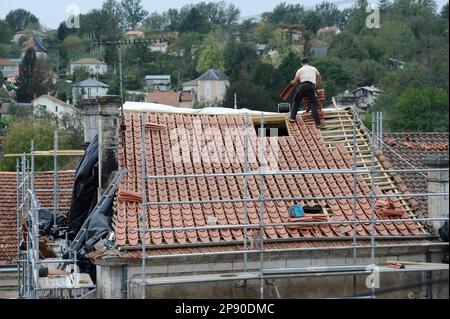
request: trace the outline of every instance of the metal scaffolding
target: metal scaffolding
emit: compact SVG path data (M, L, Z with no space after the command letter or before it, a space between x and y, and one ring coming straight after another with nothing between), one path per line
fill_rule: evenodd
M411 244L378 244L376 239L405 239L405 237L387 236L375 236L375 224L407 222L436 221L448 220L448 216L433 218L420 218L411 215L407 218L379 220L375 215L375 200L381 198L397 198L402 199L426 196L448 196L448 192L440 193L410 194L377 194L375 180L378 173L409 172L443 172L449 169L419 169L406 161L412 169L379 169L376 165L375 149L390 148L383 141L382 116L380 112L372 114L372 130L367 130L357 113L353 110L352 122L353 130L353 165L351 169L329 169L274 171L266 169L264 159L266 147L264 113L261 114L259 151L261 156L258 171L249 172L249 163L248 152L250 147L248 134L249 126L249 114L245 116L243 173L229 173L149 176L146 171L145 122L143 114L141 114L142 172L142 210L140 215L141 227L129 230L141 233L141 247L122 247L126 250L141 249L141 273L132 277L128 282L127 289L132 285L140 286L142 299L146 299L146 287L171 284L243 280L259 280L261 300L265 295L264 289L267 279L274 278L331 275L354 275L354 293L356 293L356 275L366 274L374 275L376 250L398 247L431 247L448 246L448 243L434 242ZM215 225L196 227L150 228L146 227L147 207L151 206L191 204L204 204L208 203L244 203L244 225ZM172 201L147 201L147 180L213 177L244 177L243 198L239 199ZM244 233L244 240L235 244L243 245L243 250L219 252L149 255L147 251L156 247L145 244L146 235L155 232L198 230L219 230L221 229L242 229ZM315 196L300 198L283 197L279 198L267 198L264 193L265 177L269 175L302 175L305 174L353 174L353 196ZM353 221L343 221L278 223L264 223L265 212L264 203L270 201L326 200L327 199L353 199ZM264 238L263 233L267 227L282 226L296 226L299 225L353 225L353 235L350 239L351 245L339 247L323 247L276 249L265 249L265 243L274 242ZM148 278L146 268L151 265L148 261L167 258L206 256L220 256L223 255L243 255L243 269L232 276L228 272L191 276L156 277ZM337 266L277 269L266 269L264 255L269 253L284 252L295 252L338 251L347 250L352 251L353 266ZM369 168L358 168L357 164L358 134L364 134L370 140L371 164ZM370 199L371 215L370 220L357 220L357 201L361 199ZM370 178L370 195L358 195L357 174L367 174ZM248 206L250 202L260 202L259 224L248 224ZM426 272L448 270L448 265L429 264L413 269L396 269L395 272L410 271ZM256 198L249 198L248 177L260 178L260 197ZM357 251L362 249L370 250L370 264L360 265L358 261ZM369 237L358 236L356 230L357 224L371 224L371 232ZM249 270L248 259L249 254L259 255L259 270ZM249 249L248 230L253 230L257 246ZM378 266L377 271L386 273L395 271L391 268ZM358 240L370 240L370 245L358 245ZM376 289L372 285L370 297L376 299ZM427 238L436 238L425 234L423 237L413 236L408 239Z
M250 144L249 129L254 129L250 117L246 113L244 136L238 136L243 145L244 157L242 172L226 173L148 176L146 161L146 134L144 116L141 116L142 170L142 202L139 222L141 226L130 230L140 233L141 245L138 247L123 247L123 249L139 249L141 253L141 273L127 280L127 296L130 296L130 285L140 287L141 298L145 300L147 287L170 284L242 280L245 287L248 280L259 281L259 294L261 299L267 295L266 286L270 288L272 279L311 276L335 276L350 275L354 276L353 287L356 294L356 276L364 274L373 275L377 250L398 247L431 247L448 246L448 243L433 242L412 244L380 244L379 240L434 238L425 233L421 236L402 237L390 236L375 236L375 224L448 220L448 216L433 218L420 218L413 215L399 219L377 219L375 212L375 200L382 198L396 198L403 199L427 196L449 196L448 192L416 194L377 194L375 181L378 174L416 172L436 172L448 171L448 169L419 169L406 161L411 169L380 169L376 164L375 148L390 147L383 142L382 114L373 114L371 131L364 126L357 113L353 111L352 124L352 152L353 166L348 169L325 169L271 170L266 166L265 155L267 147L265 117L261 113L259 133L260 139L259 147L260 161L258 170L250 172L249 153L255 145ZM34 143L31 142L30 160L24 153L17 161L17 237L19 298L80 298L95 285L78 283L87 280L78 271L76 249L69 249L73 252L68 260L58 259L42 259L40 254L39 227L39 212L42 208L36 194L44 192L53 193L53 207L45 208L54 211L55 215L60 213L59 194L73 189L61 189L59 181L58 148L58 135L55 131L53 157L54 155L53 189L36 189L35 184L35 156ZM186 204L197 204L231 203L242 203L244 207L244 223L240 225L213 225L196 227L148 228L147 209L151 206ZM147 180L201 178L205 177L243 177L244 185L242 198L207 200L169 201L153 201L147 197ZM162 248L146 244L146 236L155 232L198 230L222 230L240 229L244 232L243 242L231 242L244 248L240 250L214 252L154 255L147 253L153 248ZM306 174L315 175L334 174L351 174L353 178L353 191L351 196L314 196L298 198L288 197L265 197L265 178L269 176L302 175ZM265 202L286 201L327 200L329 199L345 199L352 200L353 220L343 221L279 223L265 223ZM270 248L265 245L278 241L264 238L265 228L280 226L301 226L304 225L350 225L354 231L352 236L339 240L348 240L349 245L341 246L290 248L278 249ZM231 275L227 272L192 276L154 277L149 278L147 272L152 260L171 258L206 256L234 256L243 256L243 269ZM352 253L353 265L275 269L266 267L265 256L271 253L342 251L346 250ZM53 265L54 269L58 263L69 263L66 279L62 282L43 281L39 274L42 265ZM358 134L366 135L370 141L370 166L361 168L357 164L359 146ZM427 272L448 270L448 266L431 264L411 269L394 269L380 266L378 270L383 273L414 271ZM371 207L370 219L358 221L357 212L358 200L369 199ZM357 175L370 176L370 194L362 195L358 193ZM259 203L259 224L249 223L248 208L249 203ZM248 178L259 179L259 198L250 197ZM370 264L358 264L358 253L361 249L370 251ZM356 230L358 225L371 223L370 236L358 236ZM258 269L249 269L249 256L254 256L258 261ZM377 292L373 286L369 296L375 299ZM126 172L120 171L117 176L118 184ZM76 248L80 241L73 241L71 247ZM360 241L371 242L361 244Z
M59 202L59 193L71 193L73 189L61 189L59 181L58 144L58 131L54 132L54 155L53 189L36 189L35 155L34 142L31 142L30 160L25 153L17 161L16 169L17 179L17 219L18 289L18 298L23 299L60 298L78 298L94 287L88 275L80 273L77 265L78 259L64 259L60 256L53 258L44 258L41 253L40 226L39 214L42 209L53 211L53 226L56 226L56 217L61 214ZM53 207L42 207L37 195L39 193L53 193ZM65 270L58 269L58 265L62 263L69 265ZM59 272L54 277L47 276L53 272ZM67 237L63 246L68 246Z

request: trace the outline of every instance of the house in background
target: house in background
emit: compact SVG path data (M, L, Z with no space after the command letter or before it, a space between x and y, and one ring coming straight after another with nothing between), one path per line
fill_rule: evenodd
M170 90L171 84L171 76L169 75L149 75L145 77L145 89L150 92L158 91L165 92L169 90Z
M13 34L12 42L18 44L22 38L26 37L26 35L25 31L18 31Z
M136 40L143 38L144 38L145 35L144 32L136 30L131 30L126 33L126 36L127 40L133 41Z
M70 66L69 75L71 75L78 69L84 69L92 75L102 75L107 73L108 69L107 63L103 61L93 58L84 58L70 63Z
M198 85L198 101L201 103L216 103L221 101L225 98L226 91L230 84L227 76L219 70L215 69L210 69L202 75L197 79Z
M62 118L63 114L67 113L70 114L75 114L81 111L77 109L77 108L63 101L62 101L55 97L48 95L43 95L31 101L33 108L33 114L35 115L39 114L42 110L46 111L58 117L58 118Z
M7 78L10 74L14 73L19 71L19 61L14 60L10 59L0 59L0 72L2 73L3 77Z
M372 85L373 86L369 86L361 87L357 89L352 92L357 98L357 106L362 109L366 109L374 104L376 99L382 92L380 89Z
M83 99L98 97L107 95L108 89L109 91L110 86L104 83L98 81L90 78L75 84L72 86L72 90L73 104L76 105L81 102L82 98Z
M295 50L300 52L304 49L305 41L303 36L305 31L305 27L303 25L299 24L280 24L282 25L278 25L278 28L285 34L289 41L289 43Z
M185 91L189 91L196 95L198 94L198 80L196 79L194 80L193 80L186 82L182 84L182 90Z
M13 72L6 76L6 80L12 84L15 84L16 83L19 76L19 71L14 71L16 72Z
M341 32L340 28L336 26L331 26L333 27L323 27L318 30L317 33L318 36L325 35L336 35L341 33Z
M33 36L27 41L23 43L21 50L21 60L24 57L27 50L32 49L36 54L37 58L44 59L48 58L47 57L48 51L47 49L42 42L37 36Z

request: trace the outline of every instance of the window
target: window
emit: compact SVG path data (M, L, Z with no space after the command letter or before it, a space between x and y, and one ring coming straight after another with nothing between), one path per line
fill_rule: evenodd
M55 106L55 112L58 113L58 106Z

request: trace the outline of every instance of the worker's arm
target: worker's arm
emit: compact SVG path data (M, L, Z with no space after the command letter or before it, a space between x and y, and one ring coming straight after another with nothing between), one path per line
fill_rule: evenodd
M301 76L297 75L296 76L291 82L291 84L296 85L300 82L300 77Z
M317 89L321 89L322 87L322 77L320 73L318 71L316 74L316 85Z

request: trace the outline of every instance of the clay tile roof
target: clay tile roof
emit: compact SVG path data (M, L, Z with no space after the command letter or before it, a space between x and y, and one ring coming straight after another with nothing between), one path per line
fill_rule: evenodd
M245 126L245 115L193 115L166 113L149 113L126 112L124 120L125 125L124 140L120 139L119 152L119 166L127 169L127 176L119 187L119 192L142 192L142 149L145 148L147 176L223 173L242 173L245 165L235 157L240 155L221 152L230 143L229 134L235 136L231 150L243 149ZM167 205L149 205L145 211L145 219L140 219L142 206L133 200L117 203L116 212L113 218L117 246L139 246L142 238L135 230L144 225L149 228L196 227L210 225L241 225L244 221L244 205L240 203L198 203L179 205L170 202L242 199L245 182L243 177L223 177L146 180L147 202L169 202ZM301 200L306 197L337 196L352 196L353 182L352 174L338 175L315 175L266 176L264 192L266 198L293 197L299 201L276 201L264 203L264 220L266 224L292 222L288 210L294 204L318 206L323 214L320 218L337 221L353 220L352 199L328 200ZM268 158L276 156L272 164L278 166L272 169L286 170L317 169L348 169L352 167L352 156L344 146L329 149L319 130L313 125L306 124L301 117L297 122L289 125L292 131L292 136L282 136L268 141ZM219 249L226 249L224 245L242 242L244 237L243 229L220 229L222 230L174 231L146 233L145 244L158 246L162 249L168 246L182 247L204 243ZM288 245L304 239L328 239L351 238L354 229L347 223L346 225L294 227L268 227L263 234L266 238ZM416 223L375 224L376 236L412 236L425 234ZM390 209L397 212L401 206L398 200L379 204L375 214L379 218L397 218L397 215L386 217L381 215ZM249 223L259 224L261 202L250 202L247 207ZM260 198L260 186L258 177L248 177L248 191L251 198ZM359 218L366 220L372 215L369 200L361 200L357 205ZM370 196L371 190L365 179L357 179L358 192ZM257 133L252 124L249 133L250 150L257 150ZM357 235L370 236L371 225L367 223L356 226ZM249 170L254 171L259 170L259 161L250 153ZM142 129L145 129L145 140L141 141ZM140 127L142 118L146 127ZM156 125L159 129L146 129Z
M178 107L179 106L180 98L180 93L174 92L163 92L155 91L157 92L152 92L148 94L147 101L149 103L155 103L172 106Z
M393 168L398 169L410 169L411 167L406 161L418 168L428 168L422 162L427 156L448 156L449 152L449 133L390 133L384 135L385 141L389 148L385 148L383 152ZM427 179L421 173L403 173L399 176L405 184L408 190L414 193L427 193ZM422 214L426 215L428 202L427 198L417 198L419 210Z
M19 64L19 62L17 61L13 61L10 59L0 59L0 65L5 66L18 66Z
M135 36L133 35L139 36L143 36L145 35L144 32L135 30L131 30L133 31L129 31L125 34L128 36Z
M17 256L17 208L16 189L17 177L16 173L0 172L0 265L9 265L14 264ZM42 173L36 173L35 181L37 189L53 189L53 173ZM75 171L63 171L59 173L60 188L72 189L75 177ZM42 207L53 207L53 193L38 193L37 195ZM59 197L61 210L68 210L71 199L71 193L63 192Z
M105 62L94 58L85 58L75 61L71 62L71 64L106 64Z

